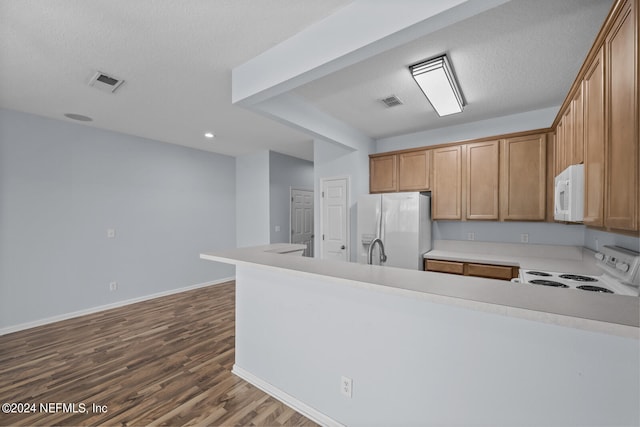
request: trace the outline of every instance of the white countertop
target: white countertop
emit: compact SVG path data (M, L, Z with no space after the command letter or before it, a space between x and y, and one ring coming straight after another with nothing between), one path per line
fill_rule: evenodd
M481 310L555 324L634 338L639 338L640 328L640 299L636 297L575 292L569 289L550 289L542 287L527 287L515 285L505 281L447 274L318 259L299 256L283 256L277 252L290 252L285 244L281 244L203 253L199 256L203 259L238 265L261 266L265 268L290 271L294 274L308 274L355 285L390 292L399 292L410 296L428 299L435 302Z

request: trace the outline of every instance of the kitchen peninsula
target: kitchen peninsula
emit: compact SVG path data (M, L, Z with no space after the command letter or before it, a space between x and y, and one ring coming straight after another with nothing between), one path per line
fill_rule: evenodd
M639 299L635 297L581 293L574 291L521 286L496 280L331 261L277 254L285 245L237 249L201 254L201 258L236 265L236 350L235 373L324 425L445 425L450 424L535 425L638 425L640 389ZM352 380L351 397L341 394L342 376Z

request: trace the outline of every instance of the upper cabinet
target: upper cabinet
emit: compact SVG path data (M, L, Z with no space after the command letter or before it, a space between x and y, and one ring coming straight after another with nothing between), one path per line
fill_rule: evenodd
M461 207L462 195L462 146L456 145L433 150L433 175L432 198L432 217L434 220L443 219L456 220L462 219L462 211Z
M570 165L584 162L584 225L602 227L612 231L636 231L640 229L640 176L638 171L640 167L638 99L638 23L637 0L618 0L614 4L609 15L590 52L556 120L555 131L555 174Z
M499 140L468 144L465 146L466 152L466 218L470 220L497 220L499 217L498 191L499 181Z
M604 191L605 147L604 78L604 55L603 48L600 48L597 54L589 66L582 82L584 107L584 170L585 176L584 183L585 187L584 214L584 224L601 227L604 225Z
M420 150L408 152L398 154L399 160L399 191L426 191L430 189L430 176L431 154L431 150Z
M502 143L500 198L500 217L505 220L544 220L546 215L546 134L527 136L505 139Z
M583 96L583 88L581 84L575 93L571 103L572 121L572 141L569 158L571 159L568 165L579 164L583 163L584 159L584 119Z
M391 192L398 191L398 184L397 180L398 170L398 160L397 155L387 155L370 157L370 193Z
M627 0L622 7L605 39L604 47L605 55L605 101L606 157L605 226L613 229L626 230L638 230L638 188L639 184L638 167L638 113L637 109L638 99L638 44L636 28L635 1Z
M378 154L370 155L370 193L396 192L399 191L426 191L430 190L431 173L431 150L423 149L391 154Z

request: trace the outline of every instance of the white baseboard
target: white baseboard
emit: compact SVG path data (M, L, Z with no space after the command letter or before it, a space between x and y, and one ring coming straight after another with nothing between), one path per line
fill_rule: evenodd
M0 336L10 333L16 332L27 329L77 317L102 311L120 307L135 303L175 294L196 289L224 283L230 281L235 280L234 276L212 281L188 286L130 299L77 311L54 316L20 324L6 327L0 329Z
M311 407L301 401L258 377L235 364L232 369L232 373L246 381L305 416L316 423L326 427L345 427L344 425Z

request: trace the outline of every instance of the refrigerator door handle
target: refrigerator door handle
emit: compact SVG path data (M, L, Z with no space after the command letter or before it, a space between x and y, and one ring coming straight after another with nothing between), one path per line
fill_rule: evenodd
M376 225L375 236L376 238L380 238L381 237L380 233L382 220L381 215L382 217L382 207L380 203L380 209L377 215L376 216Z

